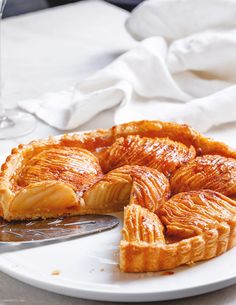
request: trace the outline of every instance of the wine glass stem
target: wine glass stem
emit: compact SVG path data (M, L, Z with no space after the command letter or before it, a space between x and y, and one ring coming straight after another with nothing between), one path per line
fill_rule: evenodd
M2 85L3 87L2 78L2 17L3 7L4 3L0 0L0 5L1 3L0 10L0 120L5 116L5 112L2 99Z
M2 116L5 116L5 110L3 106L1 95L0 93L0 120Z
M11 119L7 117L6 112L3 105L2 94L2 55L2 44L1 33L2 15L3 9L5 5L6 1L7 0L0 0L0 129L7 128L14 126L15 124Z

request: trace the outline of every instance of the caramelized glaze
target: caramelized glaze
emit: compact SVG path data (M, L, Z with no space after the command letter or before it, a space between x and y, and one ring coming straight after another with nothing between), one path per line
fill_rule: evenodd
M141 242L154 243L159 241L164 242L165 239L164 234L164 227L159 219L156 214L152 213L147 209L140 206L133 204L128 205L130 206L125 207L124 212L124 227L122 231L123 236L123 240L130 242Z
M168 176L177 168L195 157L196 153L194 147L190 146L189 148L183 144L166 138L165 139L141 137L137 135L138 136L129 136L125 138L122 137L117 139L112 146L103 153L101 163L105 172L124 165L134 165L147 166L158 170Z
M166 234L172 236L183 238L188 238L193 236L200 235L212 229L217 229L232 227L236 225L236 202L221 194L210 190L203 190L199 191L195 191L180 193L172 197L169 201L165 202L158 212L159 217L166 228Z
M32 157L23 168L17 182L20 187L24 187L37 182L51 180L55 180L64 182L70 184L76 192L83 192L94 183L97 178L101 177L102 172L98 161L94 155L88 151L80 148L79 149L66 147L60 148L53 148L42 151Z
M217 191L227 196L234 197L236 196L236 159L228 158L217 155L203 155L205 156L198 157L179 168L173 175L170 180L172 193L176 193L188 191L193 190L208 189Z

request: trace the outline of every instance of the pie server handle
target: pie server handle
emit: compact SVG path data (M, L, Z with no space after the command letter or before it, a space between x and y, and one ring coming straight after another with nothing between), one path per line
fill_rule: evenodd
M110 215L84 215L82 216L74 216L62 218L30 221L18 222L7 222L3 220L0 220L0 250L5 251L9 249L16 250L27 247L39 246L43 244L49 244L55 242L65 241L65 240L101 232L113 228L119 224L119 220L117 217Z

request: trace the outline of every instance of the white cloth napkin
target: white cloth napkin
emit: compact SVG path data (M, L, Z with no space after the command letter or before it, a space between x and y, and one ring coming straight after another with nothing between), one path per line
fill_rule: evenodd
M141 41L136 47L121 56L108 66L88 79L83 81L67 91L49 93L37 100L20 101L19 106L27 111L33 113L49 124L63 130L73 129L89 120L103 110L116 106L115 123L119 123L142 119L152 119L169 120L189 124L203 132L219 124L236 121L236 0L150 0L144 2L133 11L127 21L126 28L132 36Z

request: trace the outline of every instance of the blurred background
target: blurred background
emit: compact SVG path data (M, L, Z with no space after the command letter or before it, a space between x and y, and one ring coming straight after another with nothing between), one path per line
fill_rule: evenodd
M3 18L14 16L31 12L44 9L55 6L67 4L80 1L81 0L8 0L7 3L3 16ZM108 2L114 5L116 5L124 9L131 11L136 6L144 0L113 0L107 1L109 0L105 1ZM85 1L91 1L89 0L82 0Z

